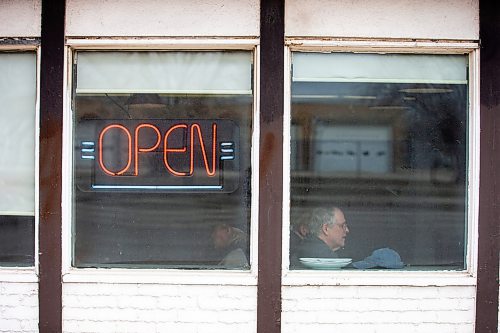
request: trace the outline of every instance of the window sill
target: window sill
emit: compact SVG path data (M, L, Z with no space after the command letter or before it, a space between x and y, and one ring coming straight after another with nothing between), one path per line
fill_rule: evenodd
M369 271L355 271L351 270L335 271L323 271L297 270L284 274L282 284L285 286L302 286L306 285L319 286L420 286L472 286L476 285L476 279L473 275L466 271L427 271L423 272L411 271L385 271L381 270Z
M72 268L63 275L63 283L101 283L124 284L134 283L147 284L163 284L186 285L224 285L253 286L257 286L257 275L250 271L238 271L216 270L207 271L199 270L184 270L174 269L170 270L150 269L122 269L118 268L108 269L99 268L93 269L88 268L82 269Z
M0 267L0 282L27 283L38 283L38 277L34 267Z

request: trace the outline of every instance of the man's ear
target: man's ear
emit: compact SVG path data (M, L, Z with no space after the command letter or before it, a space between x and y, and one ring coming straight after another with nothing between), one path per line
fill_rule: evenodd
M321 228L322 233L326 235L327 233L328 235L328 229L329 225L326 223L324 223Z
M308 236L306 235L310 232L309 231L308 227L302 224L299 227L299 232L303 237Z

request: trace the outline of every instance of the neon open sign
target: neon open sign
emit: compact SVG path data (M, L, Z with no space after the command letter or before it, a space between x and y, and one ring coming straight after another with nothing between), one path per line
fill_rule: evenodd
M79 158L77 164L77 171L84 175L78 185L82 190L107 191L161 191L165 192L176 191L203 191L232 192L237 188L239 181L239 130L235 123L229 120L121 120L117 121L87 120L78 127Z

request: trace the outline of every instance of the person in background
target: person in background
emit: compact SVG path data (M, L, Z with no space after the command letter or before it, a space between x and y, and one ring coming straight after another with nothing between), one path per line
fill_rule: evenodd
M247 235L240 229L231 226L227 224L219 224L214 227L212 234L212 240L215 248L223 252L224 256L218 265L231 269L241 269L248 268L249 266L245 250L247 246Z
M337 207L330 207L328 208L315 208L312 212L311 219L309 225L310 231L310 235L303 240L297 252L297 258L336 258L337 256L336 251L345 246L345 240L349 232L349 229L346 223L344 213Z
M297 214L297 216L293 216L290 222L290 250L289 248L290 267L292 268L297 266L299 262L298 259L297 252L301 245L304 239L309 235L310 231L309 226L310 218L310 214L306 213Z

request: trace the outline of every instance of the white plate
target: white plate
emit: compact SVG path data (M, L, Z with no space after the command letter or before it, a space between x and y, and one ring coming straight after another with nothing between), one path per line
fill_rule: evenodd
M352 262L352 259L350 258L300 258L299 260L302 262L308 262L323 263L327 263L334 264L341 263Z
M331 270L340 269L348 265L353 261L349 258L299 258L300 262L305 266L309 268L321 270Z

